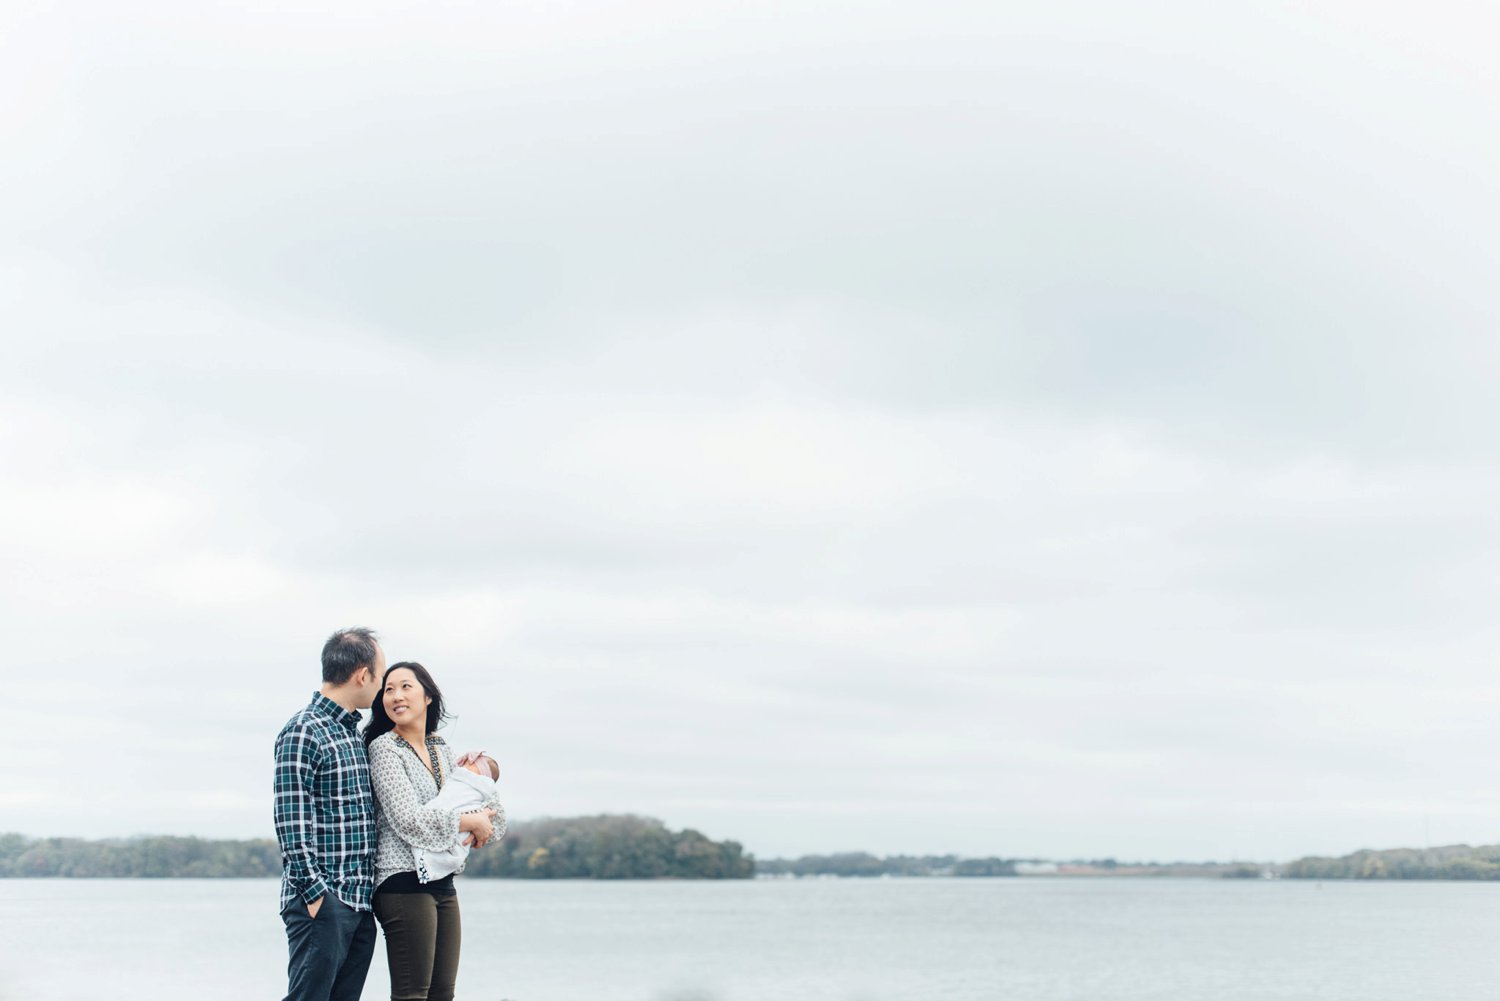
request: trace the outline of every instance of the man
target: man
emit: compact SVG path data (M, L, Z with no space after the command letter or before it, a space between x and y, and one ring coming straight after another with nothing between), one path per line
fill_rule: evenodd
M376 830L367 751L356 730L363 709L370 707L381 689L386 659L373 631L361 627L334 632L322 649L322 689L282 728L275 741L274 822L283 862L280 908L289 941L289 992L285 1001L359 1001L377 937L371 907Z

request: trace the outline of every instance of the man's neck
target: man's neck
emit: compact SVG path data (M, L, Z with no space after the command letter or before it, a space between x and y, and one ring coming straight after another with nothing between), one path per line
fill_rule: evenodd
M328 683L324 683L320 690L323 695L350 712L355 712L368 707L359 705L360 695L355 686L343 685L335 685Z

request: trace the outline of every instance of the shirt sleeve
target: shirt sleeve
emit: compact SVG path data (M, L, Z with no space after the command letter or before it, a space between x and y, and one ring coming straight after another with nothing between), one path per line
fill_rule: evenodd
M373 789L380 809L398 836L411 846L431 851L443 851L454 843L459 834L459 811L423 803L406 772L402 761L400 748L390 742L378 740L370 746L370 765Z
M279 734L275 747L274 825L289 884L309 904L325 895L329 888L325 875L319 868L315 842L316 820L314 802L314 785L323 754L322 748L304 726L294 726Z

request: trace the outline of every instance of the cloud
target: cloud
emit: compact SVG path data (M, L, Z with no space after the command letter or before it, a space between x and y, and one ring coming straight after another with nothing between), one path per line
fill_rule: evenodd
M801 4L792 18L719 5L318 8L297 20L157 3L148 9L13 13L17 55L1 72L35 81L1 122L19 151L2 166L0 458L0 616L32 713L0 748L111 743L120 773L143 780L171 760L169 787L147 797L122 784L100 830L263 834L270 735L316 683L316 648L336 625L374 624L393 655L427 662L459 711L454 739L499 753L517 816L631 809L740 839L762 854L855 848L997 854L1290 855L1412 837L1414 803L1457 839L1484 837L1489 663L1495 495L1488 235L1498 202L1484 163L1493 90L1478 32L1446 6L1423 15L1337 4L1222 13L1179 4L1153 18L1094 4L865 11ZM17 766L5 774L36 833L66 827L79 796Z

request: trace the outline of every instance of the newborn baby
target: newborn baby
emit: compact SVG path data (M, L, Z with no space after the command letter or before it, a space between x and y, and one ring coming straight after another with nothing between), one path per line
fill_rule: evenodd
M464 813L494 807L498 810L493 822L495 839L503 836L506 828L505 815L496 798L496 782L499 772L497 761L482 752L471 752L458 759L459 767L448 776L438 794L425 806ZM452 845L438 852L417 847L414 851L419 881L425 883L462 871L470 850L470 834L461 831Z

